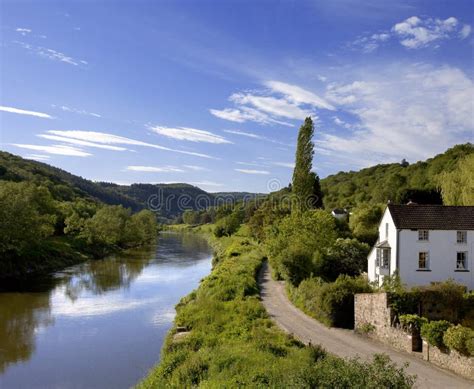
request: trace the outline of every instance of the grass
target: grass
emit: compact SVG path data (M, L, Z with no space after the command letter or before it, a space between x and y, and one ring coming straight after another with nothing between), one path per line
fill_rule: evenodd
M291 387L305 388L314 387L357 387L377 388L381 387L402 388L412 387L413 379L405 375L404 371L393 366L385 357L379 356L371 363L363 363L355 360L347 361L328 355L319 347L307 347L278 329L269 318L259 299L257 276L265 257L261 249L246 233L244 228L232 237L210 238L215 251L214 267L210 275L203 280L198 289L182 299L178 305L175 326L168 335L162 350L161 361L137 387L141 389L150 388L225 388L244 387L261 388L272 387L276 388ZM178 326L186 331L176 336Z

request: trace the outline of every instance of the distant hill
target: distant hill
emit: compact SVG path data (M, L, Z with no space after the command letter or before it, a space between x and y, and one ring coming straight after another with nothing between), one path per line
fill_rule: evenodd
M209 193L193 185L179 183L175 184L133 184L129 186L88 180L44 163L26 159L0 150L0 180L15 181L29 181L46 186L56 200L68 201L78 197L93 199L111 205L122 205L135 211L150 207L155 208L163 218L171 219L180 215L184 209L195 209L207 205L214 205L217 197L221 196L234 201L241 200L244 196L253 194L246 192L231 192Z
M440 202L441 198L438 190L440 173L452 171L456 166L459 160L474 153L474 146L469 143L450 148L445 152L427 160L410 164L406 162L378 165L358 171L342 172L329 176L321 180L321 185L324 196L324 204L325 208L346 207L353 207L365 203L385 203L389 200L398 203L402 203L411 199L417 202Z

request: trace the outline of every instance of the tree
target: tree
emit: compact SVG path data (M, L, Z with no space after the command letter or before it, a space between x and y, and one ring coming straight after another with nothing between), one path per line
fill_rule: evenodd
M447 205L474 205L474 154L471 154L458 162L457 168L450 172L443 173L439 175L438 181L440 185L444 204Z
M10 251L20 255L26 254L27 250L39 243L45 238L54 234L54 226L56 219L56 212L55 205L50 193L46 187L38 186L31 183L0 182L0 253L4 253Z
M315 173L311 172L314 152L314 144L312 140L314 129L312 118L307 117L304 123L300 128L298 136L295 166L293 174L292 187L292 192L295 194L296 208L302 211L312 208L320 201L322 201L322 197L319 183L319 179ZM315 182L317 177L318 184Z
M349 224L354 236L358 239L371 245L375 242L378 236L378 225L383 213L383 208L379 205L372 206L367 204L363 204L352 212L350 216Z

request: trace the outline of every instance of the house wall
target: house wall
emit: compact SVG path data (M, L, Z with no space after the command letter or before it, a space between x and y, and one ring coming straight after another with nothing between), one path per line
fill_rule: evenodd
M381 242L387 240L391 248L390 269L390 273L393 274L396 269L397 265L396 261L397 255L397 230L394 223L391 215L387 206L385 210L378 229L379 233L378 242ZM376 249L374 249L369 253L368 260L368 275L369 281L373 282L377 279L376 268ZM381 285L383 281L383 276L379 276L379 284ZM388 231L388 238L386 235L386 222L389 226Z
M409 286L422 285L435 281L443 281L450 278L459 283L463 284L470 290L474 290L474 276L473 267L474 253L473 249L474 245L474 231L467 231L467 244L458 244L456 241L456 230L429 230L429 241L418 241L418 230L400 230L399 235L399 263L400 267L399 271L402 282ZM456 253L459 251L468 251L468 272L464 272L456 271ZM429 252L429 263L430 271L418 271L418 255L420 251L425 251Z

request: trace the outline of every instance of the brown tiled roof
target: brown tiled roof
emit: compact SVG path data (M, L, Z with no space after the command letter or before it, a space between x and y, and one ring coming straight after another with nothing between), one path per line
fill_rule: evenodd
M408 205L401 205L389 204L388 206L396 227L399 229L420 229L443 230L474 230L474 206L453 206L431 205L420 205L416 204Z

